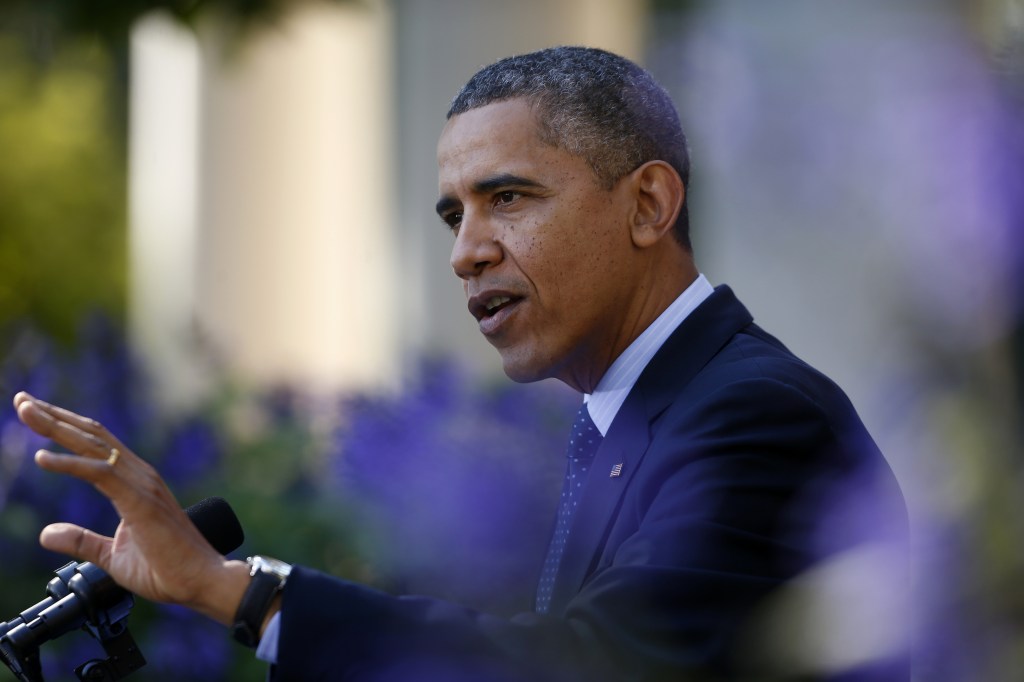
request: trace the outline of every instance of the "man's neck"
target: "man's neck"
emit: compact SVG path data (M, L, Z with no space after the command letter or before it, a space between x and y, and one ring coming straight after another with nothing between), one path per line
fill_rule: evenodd
M601 433L605 434L623 402L650 360L676 328L714 291L704 275L699 275L645 330L615 359L596 386L592 394L585 394L591 416Z

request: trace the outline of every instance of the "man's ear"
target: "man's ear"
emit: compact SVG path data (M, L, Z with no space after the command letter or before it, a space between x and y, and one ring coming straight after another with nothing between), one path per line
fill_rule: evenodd
M681 178L672 166L665 161L655 160L644 164L632 172L629 177L634 194L635 208L631 223L631 239L636 247L645 248L653 245L666 236L672 238L671 233L685 200L685 189Z

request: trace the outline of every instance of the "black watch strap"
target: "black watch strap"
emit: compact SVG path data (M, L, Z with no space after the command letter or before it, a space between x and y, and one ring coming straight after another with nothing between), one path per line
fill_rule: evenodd
M234 639L247 647L254 648L258 645L262 624L274 598L280 589L283 583L282 577L273 573L259 570L252 575L251 581L243 596L235 616L232 632Z

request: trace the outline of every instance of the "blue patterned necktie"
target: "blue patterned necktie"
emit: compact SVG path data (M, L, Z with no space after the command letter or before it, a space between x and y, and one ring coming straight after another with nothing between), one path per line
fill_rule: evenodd
M574 422L567 450L567 469L562 491L557 523L549 548L538 587L535 608L537 613L546 613L549 609L555 577L563 553L573 517L582 493L584 481L593 461L594 456L602 440L602 436L590 417L586 402L580 409Z

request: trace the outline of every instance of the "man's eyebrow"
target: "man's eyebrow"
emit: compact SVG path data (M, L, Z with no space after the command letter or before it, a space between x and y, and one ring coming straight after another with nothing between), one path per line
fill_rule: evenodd
M510 187L531 187L535 188L542 187L541 183L525 177L509 173L504 173L482 179L473 184L473 191L479 193L488 193L500 189Z
M435 207L436 213L443 218L447 212L459 206L461 203L450 195L444 195L438 200Z
M535 180L509 173L503 173L479 180L472 185L473 192L479 194L487 194L503 188L522 187L539 188L544 186ZM461 202L448 194L440 198L436 204L435 211L443 217L445 213L460 206Z

